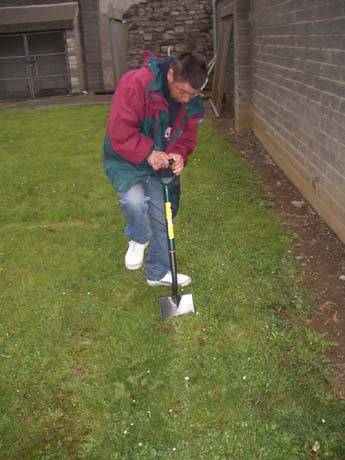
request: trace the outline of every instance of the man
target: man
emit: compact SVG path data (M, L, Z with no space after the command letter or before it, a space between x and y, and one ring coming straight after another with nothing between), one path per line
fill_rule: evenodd
M114 94L104 142L104 169L109 179L120 197L120 205L126 221L125 233L129 240L129 244L125 259L126 268L132 270L139 269L143 265L144 253L147 246L146 269L147 283L151 286L172 284L172 277L170 272L162 187L159 177L167 173L170 159L172 173L176 176L172 186L172 193L175 197L174 215L176 214L179 196L179 177L187 163L188 157L196 146L197 128L203 117L201 98L197 94L207 81L207 64L203 57L195 53L184 53L177 58L169 57L159 59L147 52L143 67L130 71L123 75ZM188 275L178 274L178 284L184 287L192 281Z

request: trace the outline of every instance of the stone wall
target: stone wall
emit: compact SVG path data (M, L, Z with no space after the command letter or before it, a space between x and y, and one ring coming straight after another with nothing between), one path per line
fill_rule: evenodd
M184 51L197 51L205 55L208 61L213 57L212 20L212 0L186 0L182 2L177 0L158 0L144 2L131 6L126 12L124 17L128 25L128 44L127 59L129 68L135 68L142 64L145 50L149 50L161 55L167 55L168 46L172 46L172 54L178 54Z
M283 2L272 0L253 0L251 16L253 37L253 51L252 111L254 132L272 156L318 212L345 243L345 2L341 0L290 0Z

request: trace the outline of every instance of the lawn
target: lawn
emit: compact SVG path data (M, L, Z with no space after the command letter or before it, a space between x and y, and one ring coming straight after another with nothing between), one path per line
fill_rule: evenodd
M177 459L181 460L218 459L250 460L345 459L345 406L332 394L331 379L322 352L328 344L308 327L305 318L312 309L312 300L300 289L289 234L281 228L270 208L257 177L232 146L219 134L210 120L202 125L197 148L183 176L183 197L175 229L179 270L191 275L194 282L184 290L192 293L198 313L161 322L158 298L169 293L168 289L147 287L143 269L131 272L123 267L127 241L123 233L124 222L113 190L102 170L101 148L108 107L92 107L1 111L0 116L1 197L0 228L0 459Z

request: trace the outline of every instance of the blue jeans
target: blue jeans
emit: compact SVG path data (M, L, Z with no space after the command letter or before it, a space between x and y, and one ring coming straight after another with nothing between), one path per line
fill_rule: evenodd
M159 280L170 270L164 208L163 191L163 187L157 178L150 176L148 178L135 184L126 192L119 193L120 197L120 205L124 216L126 220L125 234L129 239L142 244L150 242L146 259L146 275L148 280Z

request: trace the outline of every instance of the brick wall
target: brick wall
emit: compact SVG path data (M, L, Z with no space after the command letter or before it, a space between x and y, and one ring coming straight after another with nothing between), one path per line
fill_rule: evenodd
M184 51L197 51L205 55L209 61L213 55L212 28L212 2L208 0L186 0L182 2L178 0L159 0L144 2L134 5L126 11L124 18L128 23L128 47L127 58L129 68L134 68L142 64L145 49L164 55L167 53L168 46L173 46L172 52L177 54Z
M345 242L345 2L341 0L290 0L283 2L272 0L253 0L251 13L252 25L252 57L253 61L252 104L253 128L254 132L274 158L318 212Z

